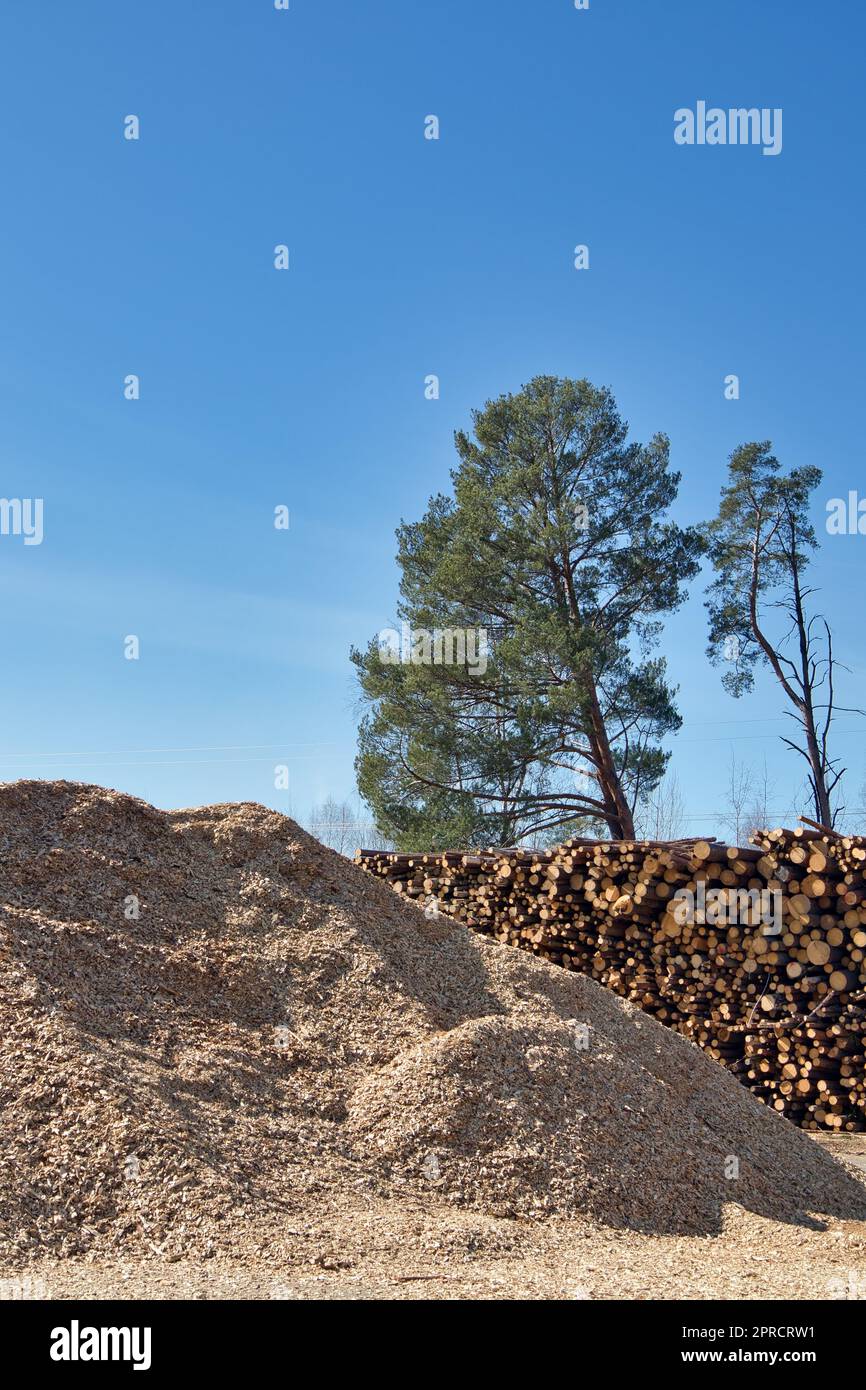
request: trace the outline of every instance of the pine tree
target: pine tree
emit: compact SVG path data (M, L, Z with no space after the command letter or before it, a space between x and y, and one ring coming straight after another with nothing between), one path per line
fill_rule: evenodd
M473 415L474 434L455 434L459 464L452 474L453 496L434 496L422 521L402 525L397 532L401 585L400 621L410 628L408 661L374 639L365 651L352 651L367 709L361 726L357 764L359 787L386 833L414 848L477 843L505 844L561 826L605 825L613 837L633 837L635 808L662 778L667 759L659 741L680 725L662 659L652 655L662 615L676 609L685 597L683 586L697 571L702 542L696 530L681 528L665 516L677 494L679 474L670 471L668 439L656 434L647 445L631 442L610 391L576 380L537 377L519 392L495 399ZM485 660L437 661L436 631L466 633L466 649Z

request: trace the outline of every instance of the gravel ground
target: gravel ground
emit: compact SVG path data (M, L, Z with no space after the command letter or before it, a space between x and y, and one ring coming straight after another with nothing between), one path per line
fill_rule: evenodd
M241 1262L221 1260L164 1262L157 1259L122 1261L73 1257L0 1270L2 1296L71 1299L455 1300L550 1299L701 1300L822 1299L866 1297L866 1223L834 1220L821 1229L777 1223L730 1205L720 1235L657 1237L622 1231L589 1230L582 1224L554 1219L542 1223L486 1218L473 1213L438 1212L420 1204L389 1202L325 1214L296 1237L290 1256L275 1262L265 1253Z

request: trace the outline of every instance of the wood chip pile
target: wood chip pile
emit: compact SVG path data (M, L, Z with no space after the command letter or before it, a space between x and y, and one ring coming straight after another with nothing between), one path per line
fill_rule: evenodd
M531 1223L555 1216L579 1240L600 1229L706 1238L749 1218L749 1243L770 1241L775 1254L795 1224L866 1220L865 1184L818 1144L766 1108L697 1048L594 980L500 948L443 914L431 919L272 810L249 803L164 812L116 792L77 783L24 781L0 786L0 1096L0 1267L13 1270L48 1259L200 1261L321 1274L346 1255L328 1230L366 1231L373 1248L437 1256L452 1274L474 1248L477 1219L496 1223L496 1258L512 1253ZM451 1223L427 1246L423 1218L430 1211Z
M619 842L575 839L548 851L515 849L416 855L360 850L355 862L431 915L441 911L486 935L592 977L701 1046L771 1107L805 1129L866 1130L866 839L804 829L757 832L749 848L730 847L713 840Z

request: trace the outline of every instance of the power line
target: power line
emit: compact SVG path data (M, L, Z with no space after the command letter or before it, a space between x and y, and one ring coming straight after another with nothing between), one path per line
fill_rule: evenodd
M218 745L195 747L141 748L84 751L80 752L61 751L55 752L0 753L0 762L7 763L14 759L37 758L52 759L67 758L113 757L116 753L123 756L143 754L217 752L256 751L266 749L318 749L338 748L338 744L331 742L290 744L283 742L252 745Z
M737 735L723 735L686 739L680 739L677 732L670 737L682 743L702 743L714 741L729 742L752 741L758 739L767 739L767 734ZM834 734L861 734L866 733L866 727L861 728L834 728ZM716 721L708 721L709 724Z
M153 760L131 761L114 760L103 762L79 764L81 768L139 767L143 768L159 766L215 766L239 764L272 763L272 758L246 758L232 759L225 759ZM292 759L319 757L318 753L294 754ZM0 760L0 765L16 768L18 764L10 764Z
M218 763L270 761L266 758L173 760L115 761L116 756L124 759L129 755L144 755L168 753L251 752L262 750L319 750L315 751L292 752L293 757L320 756L324 751L339 749L342 745L332 742L307 742L294 744L279 742L251 745L209 745L197 747L139 748L107 750L0 753L0 766L13 766L29 760L54 761L70 758L79 759L103 758L112 759L101 766L213 765ZM672 741L682 744L692 743L753 741L766 739L766 733L701 736L696 738L681 738L679 731L671 736ZM717 727L721 724L764 723L780 722L784 715L730 720L690 721L681 727L685 729L708 726ZM866 733L866 727L836 728L835 733L849 735Z

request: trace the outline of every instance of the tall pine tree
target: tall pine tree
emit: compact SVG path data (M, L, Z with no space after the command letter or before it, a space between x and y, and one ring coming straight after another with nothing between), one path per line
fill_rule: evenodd
M667 760L660 740L680 725L663 660L652 655L662 615L679 607L703 546L697 531L681 528L665 516L677 494L680 474L670 471L667 437L656 435L646 446L631 441L610 392L583 381L538 376L519 392L500 397L473 414L474 435L455 434L459 465L452 474L454 497L434 496L422 520L398 528L398 560L402 571L399 619L410 632L402 653L375 638L365 651L353 651L366 708L359 735L358 784L383 830L403 846L421 849L486 842L504 844L557 829L563 834L603 824L615 839L634 836L634 810L662 778ZM449 644L424 639L444 630L466 633L472 660L447 662ZM490 644L485 661L480 658L479 629Z

